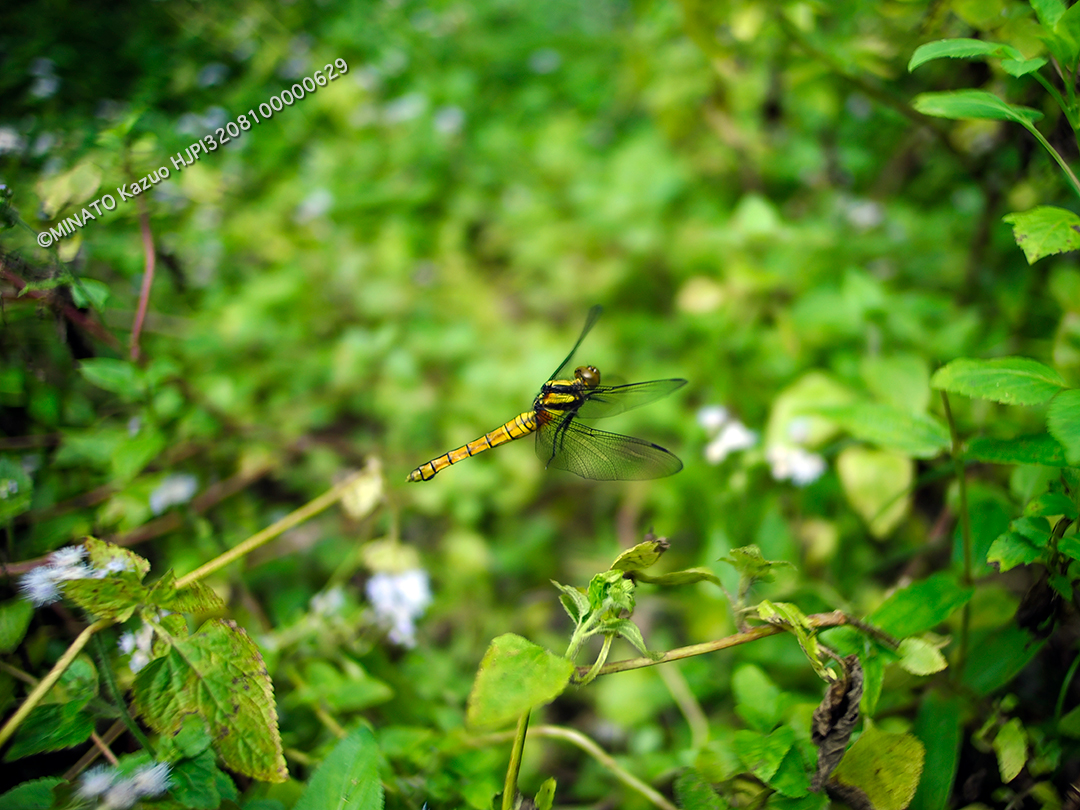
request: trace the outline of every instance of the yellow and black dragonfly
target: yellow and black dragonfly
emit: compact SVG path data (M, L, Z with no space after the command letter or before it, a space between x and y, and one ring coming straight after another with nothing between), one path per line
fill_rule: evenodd
M577 350L602 313L599 304L589 311L585 325L572 350L535 396L532 408L478 439L419 466L406 477L409 482L429 480L442 470L464 459L534 433L536 454L547 468L566 470L584 478L600 480L630 480L658 478L674 474L683 468L682 462L665 448L641 439L598 430L581 424L578 420L612 416L662 398L686 384L684 379L657 380L632 384L602 385L599 370L593 366L576 367L573 380L564 376Z

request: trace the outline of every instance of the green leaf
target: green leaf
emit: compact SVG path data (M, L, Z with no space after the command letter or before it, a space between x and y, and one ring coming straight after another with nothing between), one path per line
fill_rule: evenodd
M1065 736L1075 739L1080 738L1080 706L1077 706L1061 718L1057 727L1058 732Z
M165 435L160 431L152 427L144 427L134 436L127 437L116 446L111 459L113 475L121 483L129 482L162 452L168 442Z
M150 727L162 734L175 734L180 728L186 715L195 714L205 721L215 741L215 746L227 768L263 781L280 782L288 777L282 753L271 681L259 651L244 631L231 622L216 619L207 622L196 634L179 641L163 655L150 663L136 675L133 691L135 707Z
M78 366L79 373L89 382L95 386L119 395L127 401L132 401L143 394L143 382L141 370L133 362L111 358L102 358L83 359Z
M1008 214L1002 220L1012 226L1015 241L1022 249L1030 265L1046 256L1068 252L1080 249L1080 217L1068 210L1052 206L1039 206L1028 211Z
M213 810L220 807L225 800L235 800L237 796L236 788L231 779L217 767L215 755L211 750L204 748L201 752L191 757L176 762L170 774L170 797L184 807L196 810Z
M704 581L710 582L717 585L721 585L721 581L709 568L697 567L655 576L636 571L633 578L637 581L664 587L688 585Z
M0 457L0 525L5 525L19 515L29 510L32 502L33 486L32 481L23 469L21 465L6 457Z
M791 798L796 798L807 795L810 789L810 780L804 763L797 747L791 747L783 757L776 772L769 781L769 786L782 795Z
M745 768L767 784L776 775L785 756L795 743L795 733L790 726L784 725L767 735L755 731L739 730L735 734L736 751Z
M606 634L614 633L624 638L644 655L656 658L658 654L650 652L645 644L640 629L630 619L619 618L602 622L601 631Z
M1046 555L1046 542L1039 546L1016 531L1009 531L997 538L990 547L987 556L988 562L998 565L999 571L1003 573L1021 565L1028 565L1044 559Z
M468 700L466 722L470 728L479 730L503 727L514 722L525 712L551 701L565 690L574 671L572 662L514 634L505 634L494 639L484 656Z
M1003 59L1000 64L1003 70L1010 75L1017 78L1036 72L1048 63L1047 59L1040 57L1026 59Z
M944 621L971 598L974 589L961 587L950 573L940 572L914 583L894 593L880 606L867 617L867 621L890 635L900 638L916 635L933 629Z
M727 557L720 557L719 561L726 562L737 570L742 578L750 582L772 582L774 578L774 569L780 567L794 568L790 562L780 560L776 561L765 559L758 546L752 545L732 549Z
M735 699L735 711L753 728L763 732L770 732L780 721L782 694L777 686L760 667L752 664L745 664L738 667L733 674L731 684L732 691Z
M933 459L949 446L950 439L947 428L933 417L923 414L916 414L897 407L880 403L861 402L843 406L834 406L814 409L816 413L833 421L856 438L916 458Z
M952 792L958 765L961 742L962 715L965 704L964 699L957 696L945 696L936 691L930 691L922 699L915 722L914 731L926 748L926 766L910 810L940 810L948 805L948 799Z
M1061 0L1030 0L1030 4L1035 11L1040 24L1049 31L1052 31L1061 17L1067 9L1066 4Z
M383 810L384 793L379 774L380 753L374 737L367 728L359 728L337 743L312 776L306 789L294 806L294 810L322 810L327 807L339 810Z
M1071 466L1080 466L1080 390L1070 389L1060 393L1052 400L1047 415L1047 426L1049 431L1065 450L1066 459Z
M1057 20L1053 28L1055 48L1052 50L1062 63L1070 70L1075 69L1077 59L1080 54L1080 10L1073 6L1065 11Z
M1002 439L983 437L973 439L966 444L964 451L965 458L969 460L1003 464L1037 464L1046 466L1061 467L1069 466L1065 458L1065 451L1058 441L1048 433L1016 437L1012 439Z
M811 634L809 621L803 612L794 604L781 602L774 603L764 599L757 607L759 617L768 623L782 626L794 635L815 672L824 680L829 681L831 677L820 657L816 637Z
M2 759L9 762L34 754L68 748L85 743L94 729L93 717L84 709L86 699L62 704L48 704L36 706L29 714L15 733L12 743Z
M91 308L100 312L111 293L109 287L98 280L86 278L81 278L77 283L73 283L70 288L75 305L80 308Z
M1036 516L1051 517L1060 515L1075 520L1078 516L1077 506L1073 499L1061 492L1046 492L1029 502L1025 507L1025 516Z
M1019 775L1027 760L1027 736L1021 722L1018 718L1012 718L1000 728L993 741L992 746L997 757L1002 782L1009 783Z
M534 797L534 803L537 810L552 810L554 805L554 797L557 784L554 777L550 777L543 782Z
M911 802L922 774L925 756L925 747L914 735L906 733L887 733L870 726L851 747L836 769L833 778L842 784L853 786L862 791L876 810L904 810Z
M64 783L65 779L58 777L45 777L24 782L0 795L0 810L48 810L54 806L53 790L58 786Z
M1043 642L1033 640L1030 634L1010 623L1001 627L997 627L973 634L968 653L969 657L961 679L962 683L979 695L987 695L1011 682L1016 676L1041 650Z
M583 619L589 611L589 599L578 587L563 585L551 579L551 581L561 592L560 601L566 611L575 624L580 624Z
M7 654L12 652L21 644L34 613L34 607L30 602L20 597L15 597L0 605L0 654Z
M1015 60L1023 60L1023 54L1016 49L1007 45L966 38L956 38L925 43L917 48L909 61L908 68L909 72L927 62L942 58L1009 57Z
M612 564L609 569L626 572L637 571L648 568L655 564L666 550L670 547L670 543L664 538L654 538L638 544L620 554Z
M225 609L225 603L210 587L201 582L194 582L186 586L181 590L176 590L176 575L170 568L150 589L145 599L146 603L171 611L185 613L207 613Z
M120 570L132 572L141 580L150 569L149 561L131 550L115 544L92 537L87 537L83 543L88 555L88 561L93 568L100 570Z
M123 622L130 618L138 607L144 603L149 591L131 572L125 572L102 579L83 579L67 581L63 586L63 592L65 597L93 616Z
M53 219L68 203L74 203L77 209L91 199L100 186L103 175L102 171L90 158L86 158L67 171L43 177L38 181L37 189L41 202L42 212L47 219Z
M915 637L909 637L902 640L898 651L901 657L899 663L903 669L915 675L926 676L944 670L947 666L947 661L938 648L923 638Z
M837 458L836 467L845 495L855 510L868 526L871 534L878 539L886 537L902 522L910 507L910 491L914 478L914 464L910 458L891 452L862 447L848 447Z
M709 783L695 769L687 768L676 778L674 789L678 806L684 810L727 810L728 806L713 789Z
M287 706L304 705L329 708L335 712L360 711L386 702L394 698L394 690L386 683L370 674L355 661L346 658L339 667L326 661L313 661L303 668L304 685L291 694Z
M979 90L960 90L945 92L921 93L913 101L913 107L918 111L928 116L959 119L1009 120L1029 126L1043 117L1042 113L1035 109L1009 104L992 93Z
M1010 405L1035 405L1050 401L1066 384L1055 370L1032 359L1021 357L1006 357L986 360L962 358L953 361L938 370L931 379L931 385L937 389Z

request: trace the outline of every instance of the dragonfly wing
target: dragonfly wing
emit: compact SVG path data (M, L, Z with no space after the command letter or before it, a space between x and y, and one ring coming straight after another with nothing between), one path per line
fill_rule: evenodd
M635 480L659 478L674 474L683 468L682 462L666 449L641 439L603 431L581 425L571 415L549 423L536 434L536 454L546 466L569 471L584 478L599 480Z
M565 379L563 375L565 371L570 365L575 353L602 313L603 309L601 305L594 305L589 311L587 315L586 321L578 339L565 359L551 376L548 380L559 379Z
M585 401L577 411L577 416L588 419L607 417L650 403L671 393L687 383L685 379L668 379L614 386L599 386L585 391Z

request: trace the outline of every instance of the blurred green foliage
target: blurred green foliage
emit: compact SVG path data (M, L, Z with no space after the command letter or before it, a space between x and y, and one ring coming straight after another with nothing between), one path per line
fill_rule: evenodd
M465 700L490 639L511 632L561 653L572 630L549 580L583 584L653 528L672 542L660 569L710 568L734 593L739 576L718 559L752 543L769 559L793 563L755 593L812 612L841 608L859 617L880 609L889 590L960 561L959 489L934 427L927 452L868 449L840 413L903 413L906 427L945 424L930 374L955 357L1031 356L1080 383L1080 275L1070 254L1028 265L1002 215L1039 204L1075 204L1051 159L1015 124L925 118L909 106L917 93L979 86L1046 113L1038 127L1071 162L1077 151L1041 90L985 63L939 60L907 73L910 55L926 40L966 36L1006 42L1030 57L1043 53L1034 12L1018 0L865 3L477 0L193 4L15 3L0 11L0 177L21 220L44 231L108 192L119 202L47 252L20 226L1 232L4 266L0 380L1 472L33 500L4 517L6 562L27 561L89 535L139 544L156 574L189 572L327 489L346 471L379 460L386 490L360 517L325 515L294 529L208 581L259 645L274 681L290 783L243 787L247 806L290 807L341 728L373 730L388 807L487 806L502 787L509 744L477 746L464 731ZM807 757L809 715L824 689L793 637L783 635L676 664L602 677L533 716L582 731L666 795L699 795L685 767L749 797L738 732ZM685 461L678 476L640 483L591 482L543 469L523 440L454 466L429 483L404 485L407 471L525 411L596 302L607 312L576 357L632 381L685 376L684 391L612 422L611 429L662 443ZM1059 639L1040 652L1023 632L1001 635L1035 574L991 581L971 601L969 629L1003 645L982 651L1003 672L962 673L979 700L1004 687L1026 695L1017 715L1041 746L1078 697L1064 673L1076 645ZM685 588L637 588L635 619L653 651L720 638L738 629L722 592L703 581ZM1061 473L1045 465L984 465L971 469L968 501L979 576L989 547ZM520 785L528 796L557 776L556 804L648 806L601 765L563 742L529 738ZM364 592L374 573L416 567L429 571L433 600L410 647L388 641ZM952 704L910 673L889 667L876 708L883 734L932 727L926 701ZM952 397L959 435L1001 440L1043 431L1046 411ZM39 610L12 665L41 677L64 649L69 615ZM760 436L757 446L717 461L698 409L720 405ZM769 448L800 444L826 461L824 474L803 486L774 478ZM339 58L349 70L266 119L258 105ZM182 170L170 159L251 109L263 120ZM150 234L157 263L138 363L127 363ZM765 690L783 695L768 723L755 728L746 708ZM171 177L131 201L116 191L164 165ZM11 783L66 771L71 760L33 759ZM0 672L0 707L9 715L24 694L9 671ZM1064 793L1072 771L1055 765L1029 778ZM1005 800L995 776L956 804ZM931 747L926 764L942 802L950 795ZM732 693L746 673L761 674L751 696ZM333 611L312 605L331 591L344 601ZM970 721L953 707L946 733ZM961 634L957 612L937 629ZM614 658L638 655L620 640Z

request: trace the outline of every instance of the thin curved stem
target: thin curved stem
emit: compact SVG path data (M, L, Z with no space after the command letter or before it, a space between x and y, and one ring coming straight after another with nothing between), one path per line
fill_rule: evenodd
M518 781L525 740L527 736L530 712L526 711L521 715L515 733L514 742L511 752L511 756L507 771L501 805L502 810L513 810L516 804L518 789Z

